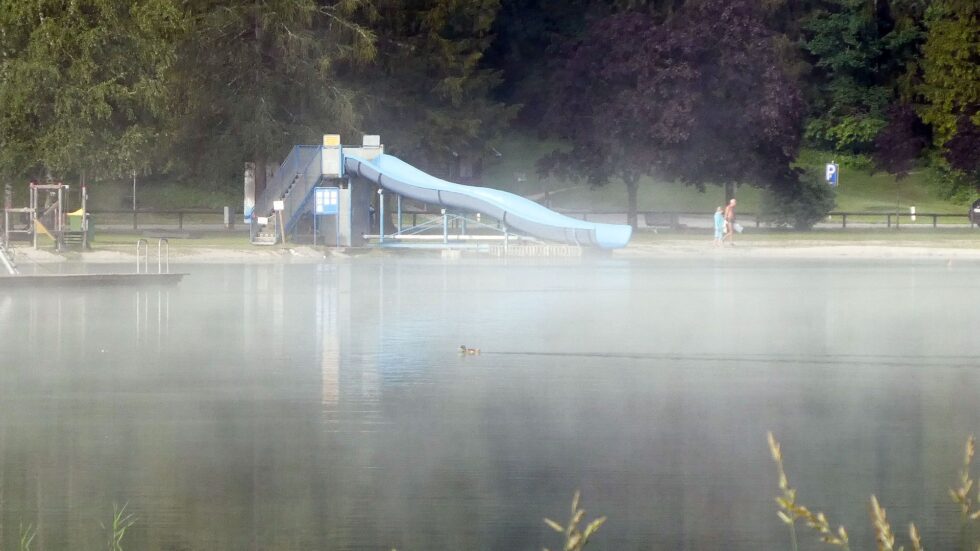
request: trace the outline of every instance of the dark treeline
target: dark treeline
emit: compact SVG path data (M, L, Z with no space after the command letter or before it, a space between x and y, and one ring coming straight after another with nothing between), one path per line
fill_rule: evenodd
M918 163L933 166L948 175L951 190L974 187L980 177L980 5L974 0L259 0L0 0L0 175L8 179L43 177L113 179L132 172L210 186L238 185L244 162L277 163L294 143L318 143L325 132L382 134L390 150L436 172L459 156L478 160L515 129L560 140L567 146L542 161L541 171L582 178L593 184L623 181L634 199L639 178L648 174L697 186L750 184L769 188L782 203L827 203L792 164L801 146L873 158L877 167L902 176Z

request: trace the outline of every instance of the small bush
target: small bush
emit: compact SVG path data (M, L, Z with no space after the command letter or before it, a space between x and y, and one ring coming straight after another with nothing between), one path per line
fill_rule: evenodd
M835 192L826 184L822 182L821 176L815 169L805 170L794 185L786 185L775 188L770 188L763 192L761 208L763 220L777 226L790 226L797 230L804 231L812 229L813 225L823 219L835 206Z
M971 203L980 192L980 181L950 167L937 156L931 159L931 166L927 170L926 181L932 192L939 197L946 200L963 203Z

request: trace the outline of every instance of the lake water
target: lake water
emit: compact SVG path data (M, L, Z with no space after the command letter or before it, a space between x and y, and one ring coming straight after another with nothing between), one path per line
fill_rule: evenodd
M866 498L876 493L900 535L915 520L929 549L953 548L959 513L945 492L957 479L964 440L980 427L977 399L980 264L937 261L811 261L734 259L716 258L677 260L597 258L541 260L443 259L411 256L365 257L302 265L197 265L183 267L190 275L173 290L114 289L0 292L0 548L16 549L20 523L37 527L34 549L98 549L116 503L137 516L123 543L132 550L341 550L528 549L562 546L541 518L566 519L572 493L581 487L587 516L610 517L588 549L738 550L789 549L788 532L775 515L776 473L764 436L771 429L782 442L787 470L802 502L847 526L856 548L872 548ZM817 549L814 538L801 527L801 549ZM460 344L482 349L480 356L459 356Z

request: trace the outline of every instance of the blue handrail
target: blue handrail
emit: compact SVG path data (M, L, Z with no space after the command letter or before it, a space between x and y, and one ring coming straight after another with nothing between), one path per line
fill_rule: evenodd
M291 233L303 212L303 207L311 197L315 186L322 180L322 147L317 152L307 163L299 173L299 178L290 194L285 198L284 215L287 221L285 229L287 233Z
M298 145L293 147L290 153L280 166L271 180L267 182L262 194L256 199L255 211L256 215L264 216L271 214L274 201L282 199L289 185L301 171L310 163L313 158L318 156L321 146L307 145Z

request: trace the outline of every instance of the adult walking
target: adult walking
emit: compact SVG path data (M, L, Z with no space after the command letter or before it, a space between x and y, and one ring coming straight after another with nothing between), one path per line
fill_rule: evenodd
M729 240L732 246L736 245L734 235L735 235L736 215L735 211L737 203L736 199L732 198L726 207L724 212L724 216L726 228L726 233L725 238Z

